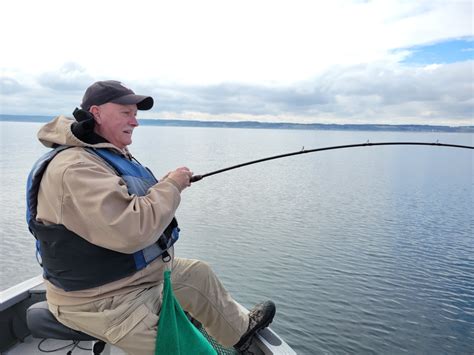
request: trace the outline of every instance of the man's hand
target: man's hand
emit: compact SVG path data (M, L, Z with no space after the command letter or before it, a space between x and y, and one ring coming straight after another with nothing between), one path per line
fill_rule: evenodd
M176 184L179 190L182 191L186 188L190 186L191 184L190 180L193 174L187 167L180 167L175 170L170 172L163 177L163 181L165 179L172 179Z

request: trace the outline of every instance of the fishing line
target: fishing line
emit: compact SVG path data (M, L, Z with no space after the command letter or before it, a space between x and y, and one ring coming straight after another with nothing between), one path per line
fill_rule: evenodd
M281 158L303 154L310 153L332 150L362 147L379 146L402 145L434 146L468 149L474 149L474 146L451 144L447 144L436 142L432 143L422 142L386 142L370 143L368 140L366 143L345 145L333 146L305 150L304 147L299 151L283 154L268 157L247 162L210 172L205 174L192 176L190 181L195 182L199 181L206 177L218 174L227 171L258 163Z

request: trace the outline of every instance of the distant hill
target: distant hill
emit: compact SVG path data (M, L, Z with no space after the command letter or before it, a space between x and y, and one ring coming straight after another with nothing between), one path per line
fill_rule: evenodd
M452 126L430 125L399 125L377 124L323 124L313 123L309 124L291 123L279 123L275 122L271 123L252 121L241 121L237 122L219 121L180 120L172 119L142 119L138 121L142 125L164 126L185 127L207 127L230 128L276 129L324 130L364 131L401 131L424 132L463 132L474 133L474 126ZM0 121L29 122L47 122L51 120L53 116L36 116L0 114Z

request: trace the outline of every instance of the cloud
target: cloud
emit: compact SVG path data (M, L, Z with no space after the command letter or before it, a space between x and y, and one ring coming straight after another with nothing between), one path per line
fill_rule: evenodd
M183 0L150 2L146 0L135 0L133 8L124 0L83 1L75 10L75 19L90 18L90 8L102 19L93 26L78 26L71 22L69 6L58 0L45 0L50 11L44 12L45 3L31 0L2 1L2 12L11 14L0 21L0 32L12 34L2 39L4 48L16 48L2 53L2 66L9 68L21 68L30 75L47 72L56 72L64 62L72 61L81 65L95 78L114 77L120 76L124 81L152 78L189 85L205 85L233 82L256 84L289 83L308 79L325 71L333 65L344 66L372 62L384 59L390 50L472 35L472 1L431 1L377 0L365 2L344 0L320 1L309 0L275 1L270 0L226 2L215 0L187 1ZM135 31L124 31L121 36L110 36L110 30L119 24L126 24ZM110 12L110 8L114 8L114 17L101 16ZM18 26L19 18L13 14L22 14L22 26Z
M456 61L431 60L415 61L416 55L426 54L427 48L460 38L467 42L473 40L471 1L338 0L322 2L309 0L277 1L264 0L223 3L215 0L162 2L148 2L138 0L133 9L123 0L93 2L89 0L76 9L76 18L86 18L92 5L96 14L106 14L113 5L115 15L91 26L73 26L68 15L70 8L59 0L46 0L52 10L44 14L44 3L27 0L1 3L5 13L17 14L27 7L31 10L21 16L26 26L17 26L16 16L7 16L0 24L0 30L5 33L17 29L11 36L6 36L4 47L16 49L2 53L2 74L4 82L0 98L3 112L27 114L69 114L79 103L85 88L96 80L115 79L122 81L138 93L154 95L156 103L153 111L140 113L145 117L184 117L198 119L246 119L303 122L472 124L473 63L471 53L458 54ZM120 23L128 24L135 31L125 31L122 36L110 36L110 30Z
M38 79L38 83L47 88L57 91L81 91L90 84L93 80L92 76L88 74L82 66L74 62L68 62L63 64L61 68L57 71L52 71L41 74Z
M328 98L316 88L306 88L298 86L290 87L277 87L232 83L224 83L216 85L199 86L155 87L152 91L156 99L156 108L159 112L164 111L185 112L185 111L206 112L213 114L238 113L259 115L264 114L276 114L283 110L298 111L325 102Z
M14 79L10 77L0 77L0 91L1 95L10 95L19 93L27 89L25 88L27 87L22 86L19 82Z
M474 89L474 60L440 65L412 66L401 63L384 61L343 67L334 66L312 79L288 85L255 85L231 82L212 85L182 85L163 83L156 79L145 82L129 81L125 84L139 94L153 95L156 106L149 112L140 113L147 118L178 118L218 120L253 120L299 122L372 123L404 123L463 125L473 125L474 100L472 96ZM28 88L12 79L3 78L9 93L3 93L3 107L10 107L10 113L26 113L26 109L35 110L29 114L69 114L79 103L85 89L95 80L86 70L69 62L56 76L49 72L38 76L38 85ZM17 93L22 89L22 96L13 98L12 93Z
M67 62L60 66L58 71L51 71L40 73L34 76L14 74L19 78L18 80L5 76L0 78L0 100L3 113L16 114L39 115L54 115L63 114L70 115L74 108L79 105L81 99L84 91L94 80L92 76L82 67L76 63L72 62Z
M205 86L154 87L149 89L155 97L156 105L153 114L158 115L173 112L178 116L192 112L195 118L200 116L208 118L214 116L221 118L228 114L234 117L239 114L247 119L252 115L257 117L272 115L276 118L283 116L290 119L308 122L318 122L330 118L338 122L391 123L428 122L438 124L461 122L471 124L474 107L472 97L474 90L473 60L442 65L419 67L413 67L397 64L375 63L345 67L334 67L312 80L283 87L277 87L230 83Z

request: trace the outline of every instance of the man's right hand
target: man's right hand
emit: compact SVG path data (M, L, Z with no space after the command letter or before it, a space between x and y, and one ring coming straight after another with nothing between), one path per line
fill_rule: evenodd
M187 167L180 167L175 170L168 173L163 179L172 179L176 184L180 192L191 185L191 184L190 180L193 174Z

